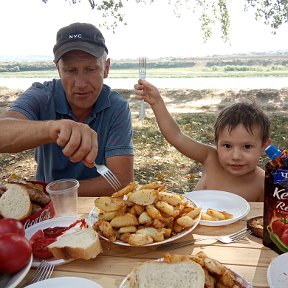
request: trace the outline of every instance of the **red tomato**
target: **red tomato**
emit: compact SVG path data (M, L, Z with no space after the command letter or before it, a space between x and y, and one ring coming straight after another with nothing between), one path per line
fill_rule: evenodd
M24 267L29 261L31 256L32 250L31 246L26 238L15 233L8 233L6 234L1 234L0 237L0 273L14 273L18 271Z
M273 232L279 236L281 235L283 231L281 231L284 227L285 224L279 219L275 220L274 220L271 225L272 229Z
M19 221L15 219L11 218L2 218L4 219L0 219L0 234L13 233L20 234L18 235L24 236L25 234L25 232L23 224Z
M52 257L53 257L53 255L50 251L47 246L52 243L56 241L56 239L54 238L45 238L35 241L32 245L32 247L33 255L38 258L43 259L48 259Z
M287 229L285 230L284 230L280 238L282 242L286 245L288 245L288 229Z

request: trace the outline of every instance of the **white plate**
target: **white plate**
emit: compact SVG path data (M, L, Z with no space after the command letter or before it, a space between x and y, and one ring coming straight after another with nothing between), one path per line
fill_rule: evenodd
M235 272L229 269L235 275L236 279L236 280L240 286L240 287L245 288L252 288L252 285L247 282L242 276ZM120 288L129 288L130 286L129 280L131 277L132 276L132 272L130 272L121 283L119 287ZM156 261L157 262L163 262L164 259L162 257L161 259L157 259L152 261L152 262ZM149 262L148 260L147 262Z
M46 228L59 226L60 227L67 227L79 219L78 217L74 216L66 216L64 217L59 217L46 220L35 224L29 227L25 230L25 237L29 240L37 231L42 230ZM51 258L52 259L47 259L48 262L55 265L55 266L70 262L71 260L67 260ZM37 259L39 258L34 257L32 264L32 267L38 267L40 264L42 259Z
M195 202L196 205L202 208L202 211L206 211L209 207L210 208L220 211L225 211L233 214L235 216L231 219L218 221L214 221L200 220L200 225L211 226L221 226L230 224L235 222L241 219L247 215L250 210L250 206L248 202L243 198L238 195L229 192L217 190L201 190L185 193L185 196Z
M18 272L11 275L6 274L4 275L0 275L0 287L5 288L13 288L15 287L22 281L29 271L31 267L33 259L33 256L31 255L30 259L27 265L19 271Z
M270 288L287 288L288 286L288 264L287 266L288 260L288 252L285 253L280 255L273 259L269 265L267 271L267 280Z
M57 278L52 278L42 281L33 284L25 287L28 288L55 288L66 287L63 285L67 285L67 287L72 288L78 288L82 287L89 288L102 288L104 287L91 280L85 279L86 278L74 277L59 277Z
M174 241L178 239L183 237L188 234L191 233L192 229L193 231L199 223L200 219L200 214L199 216L192 227L188 228L177 234L160 242L152 242L154 243L144 245L145 247L148 246L156 246ZM91 226L98 220L98 215L99 213L97 208L93 208L90 212L88 216L87 223L90 227ZM118 240L116 240L116 241L112 243L119 245L132 247L136 247L137 246L132 246L129 244L125 242ZM107 238L99 234L99 237L106 240L106 241L110 242ZM196 207L195 203L192 200L188 199L187 199L190 203Z

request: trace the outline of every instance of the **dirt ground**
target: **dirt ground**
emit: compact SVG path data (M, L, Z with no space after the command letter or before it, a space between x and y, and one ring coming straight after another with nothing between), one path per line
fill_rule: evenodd
M180 113L187 113L191 115L195 113L195 118L199 123L199 127L204 127L208 125L205 117L198 117L196 113L208 113L210 116L229 104L246 99L251 99L259 104L267 113L284 114L287 120L288 108L288 89L276 90L269 89L259 90L202 90L180 89L161 89L160 91L170 112L176 115ZM135 178L140 178L144 181L149 181L146 179L155 179L155 170L147 168L144 176L143 167L147 166L147 162L144 155L146 155L143 146L143 139L150 136L144 135L151 128L157 130L153 113L147 104L146 112L147 118L146 126L141 127L138 118L138 109L139 101L134 98L133 90L118 90L129 102L131 108L133 119L133 123L135 130L134 136L135 156ZM36 167L34 159L34 150L29 150L20 153L12 154L0 154L0 179L6 179L10 174L14 173L27 179L33 179L35 173ZM19 95L21 91L17 90L5 89L0 87L0 113L6 109L10 103L14 101ZM181 159L181 166L186 167L181 176L178 177L180 184L182 176L183 182L187 182L187 171L191 169L189 161L185 159ZM170 169L173 174L173 164L167 166L167 159L165 166L154 168L166 170ZM190 178L197 180L197 175L198 167L196 167ZM159 144L159 149L167 149ZM196 134L203 133L199 129ZM206 135L200 137L207 139ZM151 150L151 145L146 147ZM191 188L190 182L187 189ZM286 137L281 134L281 138ZM206 123L200 123L202 120ZM284 129L287 130L284 123ZM176 153L172 150L173 155Z

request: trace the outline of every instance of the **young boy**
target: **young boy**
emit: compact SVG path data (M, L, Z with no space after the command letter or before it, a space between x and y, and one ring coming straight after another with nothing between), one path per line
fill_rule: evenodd
M144 99L145 102L149 103L154 113L161 132L168 142L184 155L202 164L202 174L201 178L197 184L194 190L221 190L231 192L240 195L248 201L263 201L264 197L264 178L265 174L264 170L257 166L260 158L263 153L265 148L271 143L270 134L270 123L269 119L255 104L241 103L236 103L222 110L217 118L214 126L215 130L215 139L216 147L214 147L195 141L182 133L175 121L169 113L161 96L157 88L145 80L140 80L134 86L137 99Z

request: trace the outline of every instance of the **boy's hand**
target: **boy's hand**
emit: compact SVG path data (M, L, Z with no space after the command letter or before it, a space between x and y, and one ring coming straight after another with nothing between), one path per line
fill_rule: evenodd
M145 80L139 79L137 84L134 85L135 92L136 96L137 99L142 100L143 100L148 103L152 106L156 104L160 101L162 101L161 95L160 94L157 88Z

